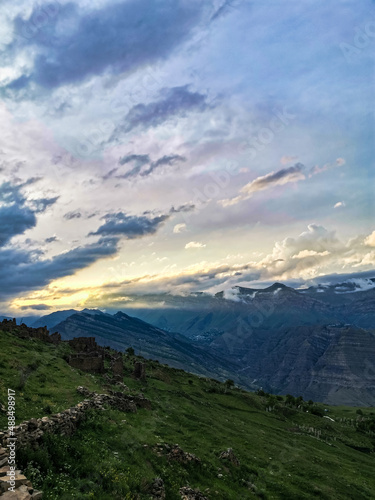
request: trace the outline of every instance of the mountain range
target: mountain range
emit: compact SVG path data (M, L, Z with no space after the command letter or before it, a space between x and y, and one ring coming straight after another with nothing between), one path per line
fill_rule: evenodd
M148 307L128 307L125 312L109 313L91 309L59 311L39 318L31 326L47 326L50 331L57 331L66 339L81 336L95 336L99 344L123 350L130 346L143 355L185 370L222 379L231 378L243 386L251 389L260 387L278 394L290 393L332 404L375 405L375 278L358 285L354 281L296 289L279 283L260 289L237 286L213 295L201 293L182 296L167 294L151 294L141 297Z

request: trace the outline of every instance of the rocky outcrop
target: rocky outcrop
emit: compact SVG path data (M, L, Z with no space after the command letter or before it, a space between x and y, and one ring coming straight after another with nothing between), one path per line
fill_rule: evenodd
M186 452L177 444L172 445L159 443L152 449L158 456L162 456L166 455L169 460L176 461L182 464L193 463L200 464L202 460L192 453Z
M157 477L159 478L155 478L151 487L151 496L152 500L165 500L166 496L164 482L161 478Z

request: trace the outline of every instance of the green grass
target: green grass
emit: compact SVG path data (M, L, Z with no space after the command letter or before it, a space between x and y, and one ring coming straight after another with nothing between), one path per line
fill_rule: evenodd
M265 411L270 401L269 396L261 396L164 366L152 361L147 362L147 382L139 382L130 378L133 359L127 355L124 382L132 390L143 392L152 402L152 411L140 410L135 414L126 414L110 409L101 412L93 411L72 437L48 436L38 450L18 450L19 464L36 486L44 491L46 500L59 499L149 499L152 480L160 476L166 484L167 500L179 499L178 489L183 486L199 487L209 499L236 500L256 498L299 500L316 498L327 499L375 499L374 454L358 450L375 450L375 434L365 429L361 432L356 428L358 419L371 418L372 408L363 408L363 417L358 415L355 408L319 406L336 422L285 405L285 401L271 399L276 407L270 412ZM17 421L42 416L47 405L55 412L73 405L83 398L75 390L79 384L103 393L107 387L103 378L71 369L63 358L70 351L66 344L57 347L30 340L21 340L10 334L0 334L0 400L4 405L7 387L15 388L17 395ZM202 464L181 464L172 462L153 451L156 443L178 444L186 451L198 455ZM218 459L220 452L232 447L240 462L239 468ZM0 425L3 429L7 422L3 414L0 418ZM22 369L29 376L20 380Z

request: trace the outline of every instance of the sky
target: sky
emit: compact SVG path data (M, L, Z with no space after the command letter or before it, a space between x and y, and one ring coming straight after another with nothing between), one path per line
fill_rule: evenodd
M140 296L151 293L187 294L198 291L212 293L235 286L288 280L304 286L326 275L371 272L375 267L374 142L374 86L375 10L373 1L333 0L278 1L222 0L98 0L60 1L1 0L0 19L0 311L10 314L36 314L74 307L122 308Z

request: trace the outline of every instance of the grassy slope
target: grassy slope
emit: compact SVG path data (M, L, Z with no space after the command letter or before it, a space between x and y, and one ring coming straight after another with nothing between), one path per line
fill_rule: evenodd
M137 382L126 376L123 381L132 389L143 392L153 403L152 411L140 410L135 414L124 414L118 411L94 412L71 439L58 436L49 438L39 450L19 450L19 465L23 467L36 486L44 490L46 500L65 498L108 500L119 499L150 499L149 488L153 478L161 476L166 484L167 500L179 499L178 489L187 484L202 489L210 499L236 500L252 498L299 499L317 498L334 499L375 499L374 455L356 450L352 446L374 449L375 438L369 434L358 432L354 426L338 420L358 418L355 408L329 407L329 415L336 422L284 406L273 412L265 412L267 398L237 389L227 390L224 385L149 361L147 383ZM62 357L70 351L67 345L56 347L31 340L21 340L10 334L0 333L0 402L5 403L7 387L17 390L17 421L46 415L48 411L57 412L75 404L83 398L74 390L79 384L100 392L105 392L103 377L82 373L69 367ZM157 443L177 443L186 451L193 453L202 459L202 465L172 463L152 449ZM218 453L229 447L233 448L241 464L238 468L219 460ZM0 428L5 428L6 416L0 414ZM126 357L127 369L129 374L133 360ZM363 409L364 415L369 415L372 409ZM315 436L319 429L321 433L320 440Z

